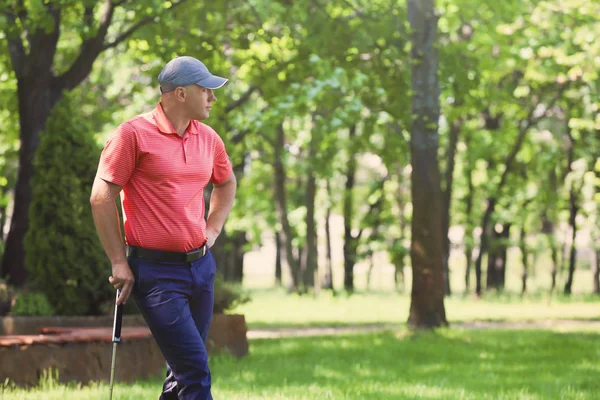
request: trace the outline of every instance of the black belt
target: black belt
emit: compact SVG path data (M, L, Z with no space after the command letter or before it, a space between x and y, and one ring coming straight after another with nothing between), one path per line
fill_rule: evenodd
M176 252L152 249L130 246L128 246L128 257L140 258L158 261L173 262L193 262L205 256L207 252L207 247L205 243L204 245L197 249L192 250L188 252Z

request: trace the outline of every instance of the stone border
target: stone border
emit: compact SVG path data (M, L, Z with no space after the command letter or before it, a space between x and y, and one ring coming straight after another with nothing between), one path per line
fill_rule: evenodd
M0 346L0 381L4 382L7 378L20 386L34 386L49 368L57 371L60 382L75 381L85 383L92 381L107 381L109 377L112 352L112 317L57 317L53 318L31 317L3 317L0 322L2 332L14 334L4 336L4 346ZM116 380L130 382L164 374L165 362L144 321L139 315L124 316L123 333L123 340L118 346ZM208 335L207 346L209 353L227 352L236 357L242 357L248 354L247 328L244 315L215 314L213 318ZM46 330L47 334L40 334L41 328L58 328Z

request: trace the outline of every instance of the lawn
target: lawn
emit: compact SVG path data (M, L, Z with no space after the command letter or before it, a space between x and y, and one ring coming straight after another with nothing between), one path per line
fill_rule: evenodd
M406 322L410 307L410 297L392 292L371 292L357 293L349 297L345 295L333 296L327 292L323 292L317 297L311 296L285 295L281 290L258 290L251 292L252 301L238 307L235 311L244 314L250 328L281 326L325 326L377 324L400 324ZM497 320L516 321L552 319L600 319L600 308L597 296L575 296L571 298L534 294L524 297L507 293L502 295L488 295L480 300L473 297L453 296L444 300L447 316L449 322L481 320Z
M251 354L240 361L224 355L211 358L215 399L241 400L252 399L474 399L600 399L600 335L596 333L560 333L545 331L481 330L443 329L436 332L413 333L403 330L364 335L334 337L257 340L251 342ZM48 382L34 391L6 390L0 399L29 399L67 400L72 399L107 399L108 389L106 384L75 388ZM116 384L114 399L156 399L161 382L157 380L130 385Z

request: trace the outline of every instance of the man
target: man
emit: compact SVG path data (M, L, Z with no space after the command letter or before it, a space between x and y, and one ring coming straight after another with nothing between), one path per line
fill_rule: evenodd
M236 181L222 140L213 129L198 121L208 119L215 98L213 91L227 84L227 79L212 75L203 63L193 57L177 57L167 63L158 77L162 94L161 101L152 112L139 115L121 124L108 141L102 153L90 200L96 227L105 250L112 264L111 284L122 291L116 304L125 303L132 294L167 362L167 374L160 399L211 400L211 380L205 344L212 315L216 263L209 250L221 231L234 200ZM126 246L123 242L115 199L120 192L122 200ZM210 180L213 184L208 217L204 219L205 208L203 190Z

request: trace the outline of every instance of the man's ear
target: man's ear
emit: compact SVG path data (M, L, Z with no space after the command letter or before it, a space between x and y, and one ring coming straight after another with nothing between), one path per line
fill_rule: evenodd
M174 90L176 90L175 95L178 101L184 101L187 95L186 90L184 87L179 87Z

